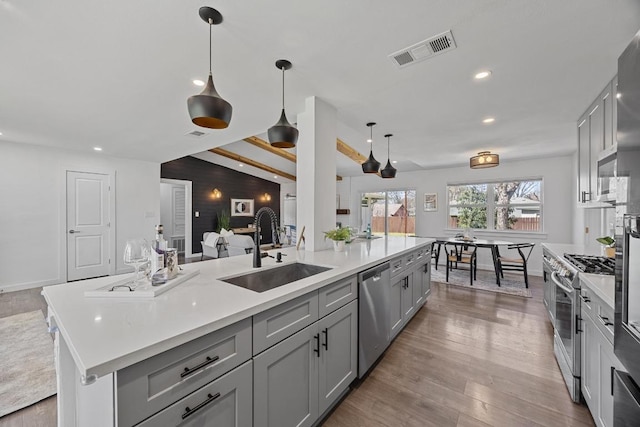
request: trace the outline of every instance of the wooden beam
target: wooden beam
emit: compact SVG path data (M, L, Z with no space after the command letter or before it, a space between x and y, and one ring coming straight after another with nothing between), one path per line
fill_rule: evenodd
M296 182L296 177L283 171L274 168L264 164L221 148L214 148L209 150L210 152L257 168L291 180Z
M255 136L250 136L252 137L245 138L244 141L278 156L279 156L296 164L297 159L296 155L292 153L286 151L280 148L273 147L267 142Z
M298 162L297 161L297 156L294 154L284 150L276 147L272 147L269 143L256 136L252 136L244 139L244 141L273 154L281 157L294 163ZM337 181L341 181L342 177L337 174L336 179Z
M351 159L355 162L361 165L363 163L368 159L359 152L338 138L336 141L338 151ZM376 175L381 176L379 171Z

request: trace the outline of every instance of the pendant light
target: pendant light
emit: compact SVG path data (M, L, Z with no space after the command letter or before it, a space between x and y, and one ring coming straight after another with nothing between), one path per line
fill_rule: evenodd
M288 122L285 112L284 99L284 71L291 69L292 65L290 61L283 59L281 59L275 62L275 66L282 71L282 109L279 121L274 125L268 129L268 138L271 146L279 148L292 148L296 146L299 132L297 128Z
M474 169L487 168L495 167L499 165L499 155L488 151L480 151L477 156L470 157L470 168Z
M216 10L207 6L199 8L199 15L203 20L209 24L209 76L205 88L199 95L195 95L188 98L188 109L192 122L197 125L202 127L214 129L223 129L228 127L232 116L232 105L220 97L215 88L212 77L211 65L212 61L211 36L211 31L212 25L220 24L223 20L222 15Z
M372 134L372 128L377 124L374 122L370 122L366 124L370 129L370 137L368 141L371 143L370 154L368 158L362 165L362 169L364 173L378 173L379 168L381 164L373 157L372 150L373 143Z
M381 177L384 178L395 178L397 171L397 169L392 166L390 162L389 147L390 141L390 137L394 136L391 134L386 134L385 137L387 138L388 146L388 160L386 165L385 168L380 171L381 173Z

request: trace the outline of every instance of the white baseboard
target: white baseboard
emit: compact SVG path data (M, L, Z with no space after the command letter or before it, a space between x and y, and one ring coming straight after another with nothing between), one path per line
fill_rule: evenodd
M37 288L52 285L64 283L64 281L57 279L49 279L51 280L42 281L21 283L5 285L0 285L0 293L11 292Z

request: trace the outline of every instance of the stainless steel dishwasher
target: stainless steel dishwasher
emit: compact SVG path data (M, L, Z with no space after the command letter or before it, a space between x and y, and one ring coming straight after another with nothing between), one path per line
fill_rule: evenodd
M390 265L388 262L358 274L359 289L359 360L358 377L362 378L387 348L390 341L389 331L390 325L388 304L390 291Z

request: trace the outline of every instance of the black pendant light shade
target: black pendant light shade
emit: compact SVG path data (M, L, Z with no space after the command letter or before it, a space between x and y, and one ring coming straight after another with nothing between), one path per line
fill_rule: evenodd
M215 129L223 129L228 127L232 116L232 106L217 93L213 81L211 69L211 27L221 23L223 19L221 14L215 9L208 7L200 7L199 14L202 19L209 24L210 30L210 44L209 48L210 58L210 65L209 76L205 88L199 95L195 95L188 98L188 109L192 122L198 126Z
M371 145L370 154L368 158L362 165L362 169L364 173L378 173L380 167L380 163L373 157L372 150L372 146L373 142L372 137L372 127L377 124L374 122L370 122L366 124L370 129L370 141Z
M397 171L397 169L392 166L390 162L389 150L389 146L390 142L389 140L391 136L394 136L391 134L386 134L385 137L387 138L388 146L388 160L386 165L385 168L380 171L381 173L381 177L384 178L395 178Z
M279 121L274 125L268 129L268 138L271 146L279 148L292 148L296 146L299 132L296 127L289 123L286 116L284 105L284 71L291 69L292 65L290 61L283 59L276 61L275 66L282 71L282 109Z

